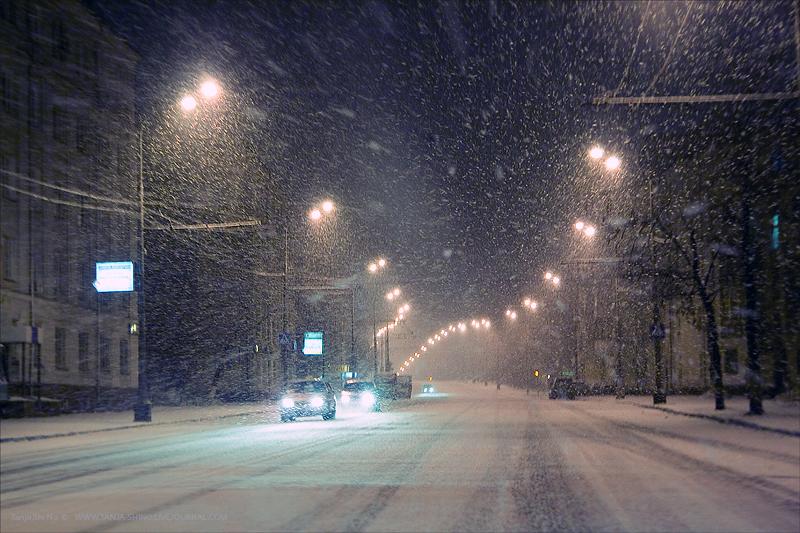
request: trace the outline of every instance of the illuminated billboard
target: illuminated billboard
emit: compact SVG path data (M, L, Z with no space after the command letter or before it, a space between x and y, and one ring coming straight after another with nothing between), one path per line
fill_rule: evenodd
M323 355L323 332L304 332L304 338L303 353L306 355Z
M96 262L96 278L93 284L98 293L115 292L130 292L134 290L134 272L133 263L129 261L121 262Z

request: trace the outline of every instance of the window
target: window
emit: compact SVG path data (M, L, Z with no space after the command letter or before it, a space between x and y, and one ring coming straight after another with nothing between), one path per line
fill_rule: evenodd
M17 240L9 236L4 236L2 242L2 252L3 262L2 266L3 274L3 278L10 281L16 281L18 274L18 257Z
M105 373L109 373L111 369L110 366L110 342L108 338L104 336L100 336L99 343L99 348L100 352L99 357L100 370Z
M66 339L66 329L58 327L55 330L54 342L55 340L55 367L59 370L67 370Z
M724 366L724 372L727 374L737 374L739 371L738 349L725 349Z
M52 114L52 132L53 138L57 141L64 143L68 142L69 136L68 128L69 129L67 113L62 109L57 107L53 107Z
M130 371L129 364L129 341L126 339L121 339L119 346L119 369L120 375L129 375Z
M775 213L771 219L772 230L771 237L771 245L773 250L778 250L780 246L780 230L779 228L780 218L779 214Z
M79 371L83 373L88 373L90 369L89 360L89 333L81 332L78 337L78 361Z
M4 73L0 73L0 100L2 103L2 109L10 115L14 117L18 117L18 86Z

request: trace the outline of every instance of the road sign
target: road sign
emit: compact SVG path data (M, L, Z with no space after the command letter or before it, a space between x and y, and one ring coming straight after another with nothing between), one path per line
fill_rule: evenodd
M96 262L96 278L93 283L98 293L113 292L132 292L134 289L133 263L129 261L124 261L120 262Z
M323 354L323 332L314 332L306 331L304 335L303 353L308 356L309 355L315 356Z
M279 344L283 346L291 346L292 344L292 337L290 333L286 332L281 332L279 335Z
M665 338L665 331L663 325L659 323L651 325L650 333L650 337L654 339L661 339Z

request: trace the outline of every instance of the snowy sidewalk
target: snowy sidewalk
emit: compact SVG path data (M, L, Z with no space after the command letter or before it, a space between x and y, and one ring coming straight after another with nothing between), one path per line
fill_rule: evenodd
M274 404L260 402L229 404L202 406L183 406L179 407L153 406L151 423L133 422L133 414L131 410L116 412L70 414L57 416L14 419L3 419L0 423L0 442L8 442L40 439L133 428L217 419L256 413L277 412Z
M635 404L644 407L662 410L670 413L715 420L715 421L798 436L800 436L800 403L780 400L763 400L765 414L760 416L748 415L749 399L742 397L726 398L725 403L726 409L722 411L714 410L714 398L710 394L702 396L668 396L666 404L658 405L653 405L651 396L635 396L626 398Z

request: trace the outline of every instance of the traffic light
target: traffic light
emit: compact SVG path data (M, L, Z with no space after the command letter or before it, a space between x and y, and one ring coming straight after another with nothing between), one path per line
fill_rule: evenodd
M538 378L539 376L539 370L534 370L534 377Z

